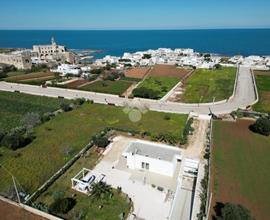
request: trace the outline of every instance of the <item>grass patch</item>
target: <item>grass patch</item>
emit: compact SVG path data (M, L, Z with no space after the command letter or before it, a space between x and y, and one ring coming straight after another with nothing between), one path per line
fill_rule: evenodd
M187 81L185 85L185 91L182 97L182 101L188 103L199 103L199 102L203 103L212 102L215 96L215 101L220 101L229 98L233 93L235 81L236 73L236 68L226 68L224 67L220 70L197 69Z
M130 129L142 132L148 131L155 135L165 131L180 138L187 117L186 115L170 114L170 120L164 120L165 113L155 112L150 111L143 115L141 120L135 123L129 120L128 115L124 113L123 108L112 106L93 104L86 104L77 109L57 116L49 122L43 124L35 129L36 139L30 144L24 148L19 149L15 152L9 150L5 148L0 148L0 163L13 173L17 179L27 192L32 193L71 158L83 148L89 141L92 136L103 130L107 127L112 127L126 129ZM7 190L12 183L10 176L4 170L0 168L0 174L1 178L0 185L0 189L2 192ZM66 149L69 149L70 154L66 155ZM158 122L159 126L155 126Z
M171 77L153 76L149 76L151 77L147 77L137 88L143 88L150 89L156 92L157 94L157 98L161 98L165 95L179 82L179 78L175 77Z
M104 93L119 95L123 94L133 83L133 82L121 80L115 81L106 80L104 81L97 81L88 85L79 88L82 90L91 91L93 92Z
M255 74L256 82L259 95L259 99L258 103L255 104L253 108L254 108L255 111L262 112L266 112L266 113L270 112L270 74L268 75L256 75L256 72Z
M249 209L255 218L264 220L269 219L270 211L270 199L268 195L270 194L270 187L269 183L270 179L269 167L270 163L270 138L260 135L251 132L247 127L254 121L240 120L235 123L231 122L214 121L214 130L213 167L214 179L215 183L213 187L215 191L212 204L215 205L215 202L229 202L243 205Z
M41 114L54 111L60 108L61 103L67 101L54 98L45 97L39 96L35 96L19 93L5 92L1 91L0 94L0 128L4 130L9 130L19 125L21 119L25 114L29 112L33 112Z

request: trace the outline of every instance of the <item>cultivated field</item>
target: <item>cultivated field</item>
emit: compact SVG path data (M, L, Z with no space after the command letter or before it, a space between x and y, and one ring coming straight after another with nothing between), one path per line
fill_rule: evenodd
M134 78L143 79L148 72L149 72L150 68L146 67L148 68L134 68L127 71L126 70L125 76L129 78Z
M223 67L221 70L217 70L199 69L195 71L189 79L185 82L184 89L184 93L181 98L181 101L187 103L203 103L212 102L213 100L218 101L224 100L229 98L233 93L234 86L235 82L236 72L236 68L227 68Z
M260 112L266 112L266 113L270 112L270 71L255 71L255 75L257 87L259 95L259 102L253 106L254 110Z
M125 197L121 194L115 193L112 199L106 202L98 200L93 200L89 197L85 195L78 193L71 189L71 180L83 167L91 169L96 165L97 161L100 157L96 151L97 150L93 148L89 150L88 156L80 158L68 171L64 174L45 192L38 198L36 202L41 202L50 205L53 201L53 195L57 193L63 193L65 197L72 197L76 192L76 205L68 214L61 216L67 219L74 219L75 215L81 212L86 217L83 219L97 219L95 220L113 219L118 220L120 214L124 212L128 214L131 207L130 206ZM102 209L97 208L101 205L103 205Z
M29 112L33 112L42 114L46 112L51 112L56 110L60 108L61 103L66 101L53 98L44 97L38 96L34 96L20 93L2 92L1 90L0 95L0 129L8 130L17 126L20 125L20 121L25 114Z
M177 77L182 79L184 77L192 70L182 69L184 68L178 68L174 65L155 65L151 70L149 74L151 76L168 77Z
M79 88L82 90L90 91L100 93L105 93L119 95L123 94L133 83L133 82L121 80L115 81L106 80L104 81L97 81L88 85Z
M66 87L72 89L76 89L81 86L89 82L88 80L80 79L77 80L66 84L65 85Z
M46 81L51 80L56 78L55 73L49 72L36 72L38 73L33 73L18 75L13 76L9 77L6 78L5 81L10 82L26 83L27 84L39 85L44 84Z
M235 123L230 122L215 121L213 132L214 138L212 171L214 180L212 184L212 189L214 192L212 203L213 208L217 202L230 202L243 205L247 208L251 210L252 215L257 219L264 220L268 220L270 215L270 187L270 174L269 170L270 162L270 137L267 137L252 133L248 128L252 121L244 120L240 120Z
M137 88L143 88L150 89L154 91L158 94L157 97L158 99L163 97L165 95L179 82L179 78L175 77L166 77L154 76L150 76L146 78Z
M17 179L22 186L29 193L33 192L87 144L95 133L96 134L107 127L111 127L136 130L140 132L148 131L153 134L168 133L180 138L187 117L186 115L168 114L150 111L143 115L141 120L135 123L129 120L128 114L124 113L123 108L118 107L93 104L85 104L80 108L57 116L51 120L41 125L34 130L36 137L32 143L23 148L13 151L6 148L0 148L0 163L4 165ZM11 175L4 169L0 168L0 192L7 192L12 184ZM165 115L169 115L170 120L165 120ZM11 108L10 111L16 111ZM159 126L155 126L158 122Z

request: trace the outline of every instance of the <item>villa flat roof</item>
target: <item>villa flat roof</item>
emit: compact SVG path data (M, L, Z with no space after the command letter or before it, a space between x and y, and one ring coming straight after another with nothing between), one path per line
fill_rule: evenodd
M127 153L131 153L139 155L156 159L158 159L171 162L174 158L176 156L180 157L181 155L181 150L176 148L176 147L167 146L167 145L151 143L142 141L134 141L136 142L132 142L128 147L126 151Z

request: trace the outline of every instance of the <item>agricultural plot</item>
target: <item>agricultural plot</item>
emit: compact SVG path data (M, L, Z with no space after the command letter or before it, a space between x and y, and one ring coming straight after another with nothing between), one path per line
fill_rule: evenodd
M36 73L22 74L9 77L6 78L5 81L10 82L14 82L30 84L35 85L41 85L45 83L46 81L55 79L56 77L55 73L49 72L38 72Z
M185 82L183 95L181 97L181 101L187 103L206 103L214 101L212 100L219 101L224 100L229 98L233 93L235 81L236 73L237 72L236 68L227 68L223 67L222 69L218 70L199 69L195 71L189 79Z
M143 79L149 71L151 69L147 67L145 68L141 68L141 67L139 68L133 68L125 72L125 77L130 78L132 78Z
M149 73L150 76L167 77L176 77L181 79L185 77L191 70L186 69L182 68L179 68L174 65L155 65L151 70Z
M159 99L163 97L165 95L179 82L179 78L173 77L150 76L149 76L133 91L133 95L136 97L148 98Z
M90 91L100 93L105 93L119 95L123 94L133 83L133 82L121 80L112 81L108 80L103 80L105 81L97 81L88 85L79 88L82 90Z
M20 93L2 92L1 90L0 95L0 128L4 130L8 130L15 127L19 125L22 118L25 114L29 112L33 112L41 114L54 111L60 108L60 104L63 102L68 102L65 100L61 100L53 98L44 97L38 96L34 96Z
M217 202L229 202L242 205L249 209L251 213L256 219L265 220L269 219L270 211L270 199L268 195L270 194L270 187L269 183L270 179L269 167L270 163L270 138L253 133L248 128L254 121L240 120L235 123L231 122L214 121L213 138L213 158L212 177L214 180L212 183L213 196L212 205L213 208Z
M61 216L65 219L74 219L78 213L83 213L84 219L97 219L95 220L113 219L118 220L121 213L125 213L127 215L129 212L131 204L129 204L128 200L121 194L114 192L112 199L108 200L105 202L100 200L94 199L85 195L78 193L71 189L71 184L70 180L84 167L90 169L91 169L95 166L97 161L100 157L96 151L97 150L93 148L89 150L88 156L80 158L73 166L54 183L51 187L38 198L36 202L40 202L49 205L54 201L54 195L61 194L65 197L72 197L76 192L76 205L71 211L66 214ZM99 207L101 204L103 207L101 210Z
M255 71L255 75L257 87L259 95L259 102L254 105L254 110L260 112L264 112L269 113L270 111L270 71Z
M0 168L0 192L3 194L8 191L12 185L11 175L5 169L13 174L21 185L28 193L32 193L86 145L90 140L92 136L103 130L107 127L112 127L127 130L134 130L140 132L147 132L151 134L169 133L175 137L180 139L185 123L187 115L169 114L150 111L142 115L142 119L137 122L130 121L128 115L124 109L119 107L94 104L86 104L77 109L57 116L51 120L41 125L34 130L36 138L30 144L23 148L12 151L6 148L0 148L0 163L7 169ZM165 119L165 115L171 119ZM159 126L155 126L158 121Z

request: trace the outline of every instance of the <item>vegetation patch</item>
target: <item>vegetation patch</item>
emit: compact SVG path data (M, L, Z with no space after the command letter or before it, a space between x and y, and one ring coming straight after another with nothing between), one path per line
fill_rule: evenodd
M181 98L182 101L188 103L203 103L212 102L213 100L218 101L224 100L229 98L233 93L235 81L236 73L236 68L229 68L223 67L220 69L211 70L207 69L199 69L195 71L192 75L186 82L184 87L185 91Z
M148 98L155 99L159 99L163 97L165 95L179 82L179 78L173 77L167 77L153 76L149 76L151 77L147 77L137 88L133 90L133 94L135 97Z
M0 163L14 175L21 185L28 193L32 193L42 184L83 148L87 145L93 136L108 127L137 131L139 133L161 134L165 131L176 137L180 138L180 134L182 133L187 116L186 115L170 114L166 113L166 115L170 115L170 120L164 120L164 113L150 111L142 115L142 119L137 122L129 121L128 114L124 113L123 108L113 106L109 106L94 104L86 104L77 109L58 115L51 120L33 129L35 138L30 144L23 148L17 149L15 152L7 148L0 148ZM0 176L2 177L0 183L0 192L8 194L12 184L12 180L9 173L4 169L0 168ZM158 121L159 126L155 126Z
M113 80L106 80L102 81L97 81L88 85L79 88L82 90L91 91L93 92L104 93L119 95L123 94L133 83L133 82L121 80L111 81Z
M61 108L60 107L61 103L68 103L70 101L53 98L38 96L29 95L21 93L16 93L0 91L0 96L0 128L5 131L7 131L20 125L21 119L28 113L37 113L41 116L46 113L55 111Z
M270 139L269 137L254 133L249 130L249 126L255 121L239 120L236 122L229 122L215 121L213 129L213 145L212 178L214 178L214 182L212 182L212 188L214 193L212 203L213 208L219 203L228 203L240 204L252 211L251 215L258 219L265 220L269 219L270 211L270 200L268 196L270 192L270 188L269 184L270 178L269 168L270 160L269 156L270 152Z
M270 111L270 71L255 71L255 75L258 92L259 97L259 101L253 107L254 110L260 112L264 112L269 113Z

